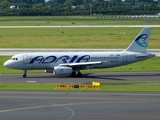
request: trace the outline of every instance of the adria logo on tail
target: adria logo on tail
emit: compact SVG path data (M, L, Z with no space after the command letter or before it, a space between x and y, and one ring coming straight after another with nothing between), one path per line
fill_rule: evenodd
M148 35L146 34L141 34L143 35L138 36L135 41L139 46L144 47L146 48L148 45L145 40L147 39Z

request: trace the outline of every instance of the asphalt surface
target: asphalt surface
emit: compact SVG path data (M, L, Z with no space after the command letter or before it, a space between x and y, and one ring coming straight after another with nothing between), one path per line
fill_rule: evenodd
M33 49L18 48L20 49L16 48L9 48L3 49L5 48L0 48L0 55L13 55L22 53L31 52L65 52L63 51L72 52L119 52L125 50L123 49L39 49L37 48L38 49L31 48ZM157 56L160 56L160 49L148 49L147 52L154 54Z
M71 91L0 91L0 119L3 120L160 120L160 115L159 113L160 109L160 93L133 93L100 92L93 92Z
M3 120L64 120L159 120L160 116L159 112L160 110L160 93L154 93L148 92L143 93L141 92L137 93L133 92L116 92L82 91L0 91L0 118ZM75 78L64 76L54 76L50 74L28 74L28 78L23 78L21 74L0 74L0 83L26 83L30 84L41 83L70 83L77 84L89 82L94 81L102 82L111 81L144 80L160 80L160 72L115 72L111 73L85 73L83 78Z
M13 28L62 28L60 27L67 28L103 28L108 27L106 28L112 27L110 28L114 27L118 28L116 27L135 27L139 28L144 27L150 27L159 28L160 26L160 25L89 25L85 24L87 25L61 25L49 26L51 25L47 26L0 26L0 28L10 28L8 29Z
M23 74L1 74L0 77L0 83L41 83L47 83L45 84L51 83L55 84L59 83L68 84L68 83L73 84L89 83L93 81L101 82L114 81L119 81L136 80L160 80L160 72L107 72L105 73L83 73L83 77L81 78L77 78L66 76L57 76L50 74L52 73L34 74L27 74L27 78L23 78L22 75Z

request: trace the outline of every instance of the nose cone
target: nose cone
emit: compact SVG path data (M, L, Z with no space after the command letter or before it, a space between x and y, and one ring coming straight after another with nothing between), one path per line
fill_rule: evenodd
M4 64L5 67L10 68L10 65L8 61L7 60Z
M5 62L4 65L4 66L8 68L15 69L15 64L11 62L13 61L9 61L9 60Z

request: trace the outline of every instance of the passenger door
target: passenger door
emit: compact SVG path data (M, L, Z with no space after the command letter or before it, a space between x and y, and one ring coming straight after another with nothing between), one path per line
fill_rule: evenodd
M28 64L28 55L26 54L24 55L23 56L23 64Z

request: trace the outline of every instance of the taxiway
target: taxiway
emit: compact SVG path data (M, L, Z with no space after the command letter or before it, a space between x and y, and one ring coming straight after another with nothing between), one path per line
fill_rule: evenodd
M3 120L46 120L44 119L51 120L133 120L158 120L160 117L159 110L160 112L160 93L126 93L120 92L122 93L110 92L93 92L71 91L0 91L0 118Z
M83 77L81 78L77 78L65 76L55 76L51 74L45 74L47 73L39 74L29 74L28 73L27 78L23 78L21 74L1 74L0 77L0 83L29 83L50 84L59 84L57 83L69 84L67 83L74 84L90 83L93 81L102 82L111 81L115 80L113 81L119 80L117 81L138 80L160 80L160 73L158 72L107 72L103 73L83 73Z

